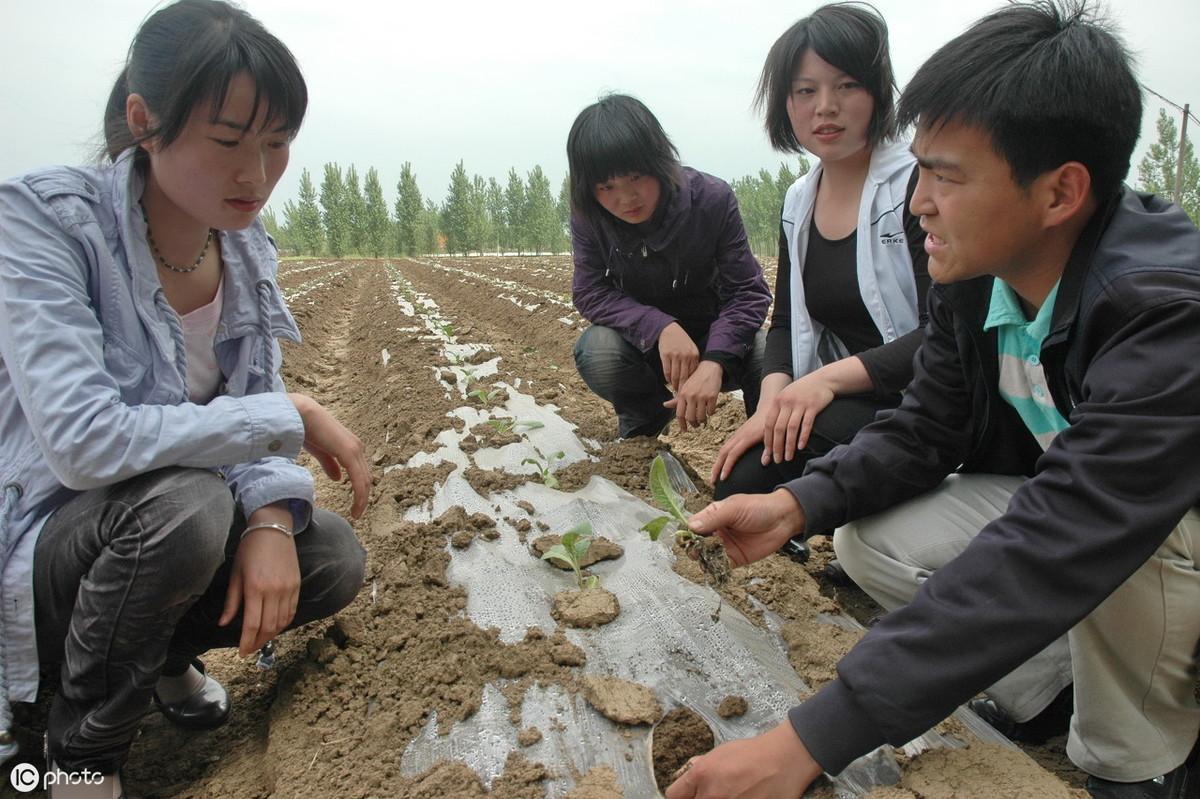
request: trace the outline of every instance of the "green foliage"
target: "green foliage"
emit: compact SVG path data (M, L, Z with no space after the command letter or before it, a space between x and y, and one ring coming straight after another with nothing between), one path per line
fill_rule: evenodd
M485 422L488 426L492 427L497 435L505 435L516 430L519 427L527 431L544 428L544 424L540 421L532 420L498 419L490 419Z
M485 209L489 220L490 232L489 247L494 243L497 252L503 252L504 228L506 224L504 209L505 199L503 190L496 179L493 177L488 179L484 194Z
M421 235L424 222L422 198L411 163L406 161L402 166L400 177L397 184L397 197L395 206L397 251L402 255L413 255L421 251L432 252L437 248L427 246Z
M352 163L346 171L343 183L343 198L348 235L348 251L357 254L363 253L365 249L366 231L365 218L366 214L364 197L359 185L359 178L355 167Z
M291 244L301 253L311 255L321 254L324 242L324 230L322 224L321 212L318 206L317 193L308 170L304 169L301 174L298 202L294 203L288 200L284 207L284 225L288 233Z
M525 228L527 241L535 253L552 252L562 243L563 235L559 225L557 207L551 192L549 180L539 165L535 165L529 174L526 191Z
M570 220L571 212L571 196L569 175L565 175L561 185L556 207L558 218L560 232L564 238L564 242L569 241Z
M561 536L560 543L551 547L542 556L542 560L557 560L571 567L575 575L579 590L584 590L598 586L600 578L596 575L583 575L581 564L593 540L594 532L589 522L583 522Z
M526 194L524 182L514 168L510 169L504 195L504 232L507 237L503 242L503 246L506 251L515 251L522 254L527 246L525 230L526 205L525 198Z
M440 213L438 207L431 199L427 199L426 204L421 216L421 222L418 230L419 234L418 241L421 252L432 254L440 251L442 234L440 228Z
M1175 180L1179 153L1179 131L1172 116L1162 109L1156 122L1158 138L1138 166L1139 188L1145 191L1154 193L1165 199L1174 201ZM1200 225L1200 167L1190 137L1184 144L1181 191L1178 203L1195 224Z
M504 389L500 388L494 388L490 390L477 389L468 393L466 397L475 399L485 406L490 406L494 401L498 397L503 393Z
M666 511L667 515L659 516L643 525L641 529L647 532L652 541L656 541L668 526L674 525L676 539L683 540L695 537L687 524L687 515L682 497L675 491L668 478L665 462L661 456L655 456L651 466L649 476L649 482L651 494L660 509Z
M522 460L522 465L531 464L535 466L544 485L555 490L559 486L559 482L552 472L553 463L558 460L564 457L564 453L560 451L552 453L548 456L542 456L542 452L534 450L538 452L539 458L527 458Z
M752 251L761 256L777 254L780 223L780 213L787 190L798 177L807 173L809 169L808 161L801 156L798 164L800 172L794 173L788 165L781 163L777 175L773 177L767 169L761 169L757 176L746 176L734 180L730 184L734 191Z
M468 241L468 248L482 254L484 247L492 241L492 222L487 210L487 183L482 177L475 175L472 180L469 193Z
M472 184L465 169L463 161L459 160L453 171L447 191L447 197L443 205L441 230L445 233L447 251L453 254L467 254L470 245L472 204Z
M364 214L363 225L364 231L363 252L377 258L391 253L392 249L389 233L391 225L387 205L384 199L377 170L372 166L367 172L363 185L364 203Z
M321 187L320 200L325 236L331 254L337 258L345 254L350 243L350 226L341 167L335 163L326 163L324 167L324 176Z

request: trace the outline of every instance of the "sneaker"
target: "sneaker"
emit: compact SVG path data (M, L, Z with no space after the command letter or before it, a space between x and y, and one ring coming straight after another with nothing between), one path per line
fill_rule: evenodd
M1181 799L1194 793L1194 786L1188 788L1195 778L1195 774L1190 774L1186 762L1167 774L1145 781L1130 783L1114 782L1090 775L1086 782L1085 787L1092 799Z
M969 702L968 706L975 714L1013 742L1037 745L1044 744L1048 739L1067 732L1073 711L1073 693L1072 686L1066 686L1046 708L1033 718L1024 722L1016 722L991 699L976 699Z

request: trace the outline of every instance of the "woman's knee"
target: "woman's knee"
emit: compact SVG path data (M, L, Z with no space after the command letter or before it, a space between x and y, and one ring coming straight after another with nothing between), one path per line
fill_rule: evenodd
M142 550L145 556L154 558L163 568L177 569L181 580L187 582L192 575L205 586L224 559L227 542L235 511L235 503L229 487L219 475L205 469L185 468L170 468L154 473L156 483L138 507L137 514L142 536Z
M318 508L314 510L310 527L296 538L302 567L301 603L310 603L310 615L312 619L321 618L334 614L351 603L359 592L364 582L366 553L348 522L338 515Z
M613 329L599 325L593 325L585 330L578 339L573 350L573 354L577 369L586 382L601 381L609 381L616 378L622 371L634 364L634 356L641 356Z

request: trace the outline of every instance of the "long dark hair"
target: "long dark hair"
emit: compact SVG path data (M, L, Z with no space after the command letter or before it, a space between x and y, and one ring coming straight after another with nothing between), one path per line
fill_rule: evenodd
M306 83L290 50L248 13L221 0L181 0L154 13L140 27L130 47L126 62L112 89L104 115L104 155L113 160L128 147L150 139L158 139L164 147L177 139L197 105L208 102L214 121L224 103L231 79L243 72L248 73L256 86L255 115L263 98L266 102L266 121L279 120L282 129L294 134L302 124L308 99ZM130 131L126 119L126 101L131 92L141 95L158 124L139 138ZM247 130L256 122L253 116L246 124Z
M811 50L828 63L863 84L874 100L874 107L867 133L869 146L873 148L882 141L896 134L895 100L896 88L889 52L887 25L874 6L859 2L840 2L823 6L795 23L778 38L771 48L764 64L755 97L755 104L765 114L765 128L772 146L781 151L798 153L803 151L791 125L786 106L795 72L806 51Z
M678 152L656 118L642 102L628 95L609 94L582 110L574 122L568 135L567 150L572 208L594 223L606 213L597 202L593 192L595 186L617 176L635 172L656 178L661 186L660 204L667 203L678 188L681 172Z

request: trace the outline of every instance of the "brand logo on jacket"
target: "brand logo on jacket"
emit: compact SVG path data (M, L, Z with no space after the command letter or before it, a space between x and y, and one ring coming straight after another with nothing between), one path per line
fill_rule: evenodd
M895 245L904 244L905 240L903 232L896 232L892 233L880 233L880 242L884 245Z

